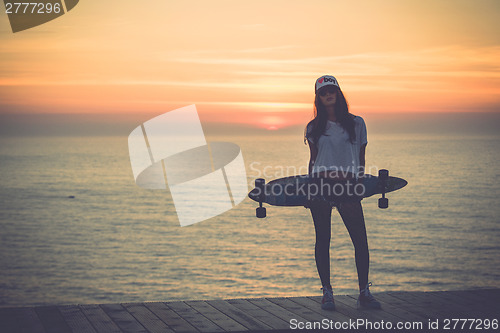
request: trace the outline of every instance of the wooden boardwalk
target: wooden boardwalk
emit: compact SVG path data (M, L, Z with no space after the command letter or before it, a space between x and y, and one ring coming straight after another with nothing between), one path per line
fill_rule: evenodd
M439 331L435 329L429 329L429 325L439 325L440 332L447 324L450 332L464 332L482 328L482 331L498 331L498 320L500 320L500 289L478 289L480 290L433 292L389 292L373 294L382 304L382 310L356 310L356 295L336 295L335 299L337 310L333 312L321 310L320 306L321 296L302 297L243 299L199 301L185 301L88 305L49 306L14 308L0 308L0 332L159 332L163 333L176 332L263 332L296 331L301 328L342 329L380 331L384 328L396 329L399 324L414 331Z

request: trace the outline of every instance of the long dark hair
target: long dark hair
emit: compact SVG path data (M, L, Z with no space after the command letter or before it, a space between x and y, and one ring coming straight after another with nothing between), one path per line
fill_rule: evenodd
M311 138L316 146L317 146L319 139L325 132L328 118L328 115L326 109L322 103L318 94L316 94L314 104L314 119L308 123L305 129L304 140L305 144L307 142L307 138ZM347 101L340 88L336 88L336 102L334 108L336 119L340 125L349 135L350 142L352 143L356 140L354 116L350 113ZM307 128L312 125L312 130L308 133Z

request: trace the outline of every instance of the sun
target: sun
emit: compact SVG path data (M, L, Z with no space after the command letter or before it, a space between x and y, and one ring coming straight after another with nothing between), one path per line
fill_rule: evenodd
M266 116L262 118L260 122L260 126L270 131L274 131L286 126L287 125L285 119L279 116Z

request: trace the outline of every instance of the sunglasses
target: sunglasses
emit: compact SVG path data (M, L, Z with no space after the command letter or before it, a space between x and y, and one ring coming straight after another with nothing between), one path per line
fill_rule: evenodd
M337 88L333 86L327 86L322 88L318 91L318 94L323 97L326 96L327 93L334 94L337 90Z

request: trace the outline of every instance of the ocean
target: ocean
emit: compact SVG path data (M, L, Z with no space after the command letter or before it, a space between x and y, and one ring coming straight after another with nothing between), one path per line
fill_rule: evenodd
M211 219L186 227L180 227L169 190L145 190L134 183L128 154L127 135L99 136L20 136L11 135L0 138L0 307L52 304L74 304L319 295L321 287L314 260L314 229L309 211L302 207L267 207L267 219L255 218L256 203L247 198L233 209ZM500 286L500 185L499 156L500 134L474 134L451 130L446 133L393 132L381 131L368 135L367 167L389 169L391 175L405 178L409 184L399 191L388 194L390 209L378 210L376 196L363 200L371 258L370 273L373 293L400 290L419 291L469 289ZM250 189L256 177L271 179L306 172L309 150L303 143L301 130L286 132L270 131L264 135L220 135L208 132L207 141L231 141L241 147ZM338 213L334 210L331 248L332 282L336 295L358 292L353 246Z

